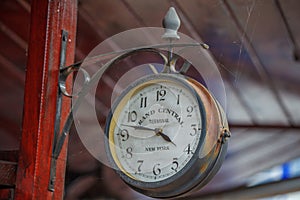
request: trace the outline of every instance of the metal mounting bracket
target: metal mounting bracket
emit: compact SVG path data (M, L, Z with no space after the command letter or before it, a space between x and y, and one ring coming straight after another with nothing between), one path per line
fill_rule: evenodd
M50 191L54 191L55 180L56 176L56 165L57 157L54 157L54 151L56 147L56 142L59 136L61 119L62 102L63 92L61 89L60 85L61 81L60 82L61 76L61 69L63 69L65 65L66 58L66 54L68 39L68 33L66 30L62 30L61 37L61 44L60 59L60 63L59 65L60 69L58 77L59 81L59 85L58 89L57 98L56 115L55 120L54 134L52 156L51 161L50 174L50 178L48 188Z

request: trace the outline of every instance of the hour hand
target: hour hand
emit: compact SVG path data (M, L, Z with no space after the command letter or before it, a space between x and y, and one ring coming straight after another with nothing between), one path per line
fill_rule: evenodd
M170 136L168 136L162 132L162 129L160 129L156 128L155 131L156 135L158 135L162 137L165 141L170 142L175 146L177 145L168 137Z

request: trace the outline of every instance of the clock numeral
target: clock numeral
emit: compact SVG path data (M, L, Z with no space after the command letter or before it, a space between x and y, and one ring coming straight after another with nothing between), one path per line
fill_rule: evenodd
M177 158L173 158L172 166L171 169L176 172L177 172L178 166L179 166L178 161L178 159Z
M191 131L190 134L191 136L195 136L197 133L197 131L196 124L191 124L191 126L193 129L192 133Z
M129 138L129 134L127 130L125 129L121 130L121 128L119 132L117 135L120 135L122 139L122 141L127 141Z
M143 108L147 106L147 97L141 97L140 108Z
M156 176L160 174L161 173L161 169L159 168L160 164L155 164L153 168L153 174Z
M166 94L166 90L162 89L163 90L158 90L157 92L157 96L156 100L159 101L163 101L166 99L164 98Z
M178 93L177 98L177 105L179 105L180 101L180 95Z
M193 154L191 147L191 146L189 143L188 146L184 149L184 153L185 152L188 154Z
M128 122L135 122L137 119L137 115L136 111L131 111L133 112L128 112Z
M139 164L138 167L138 172L141 172L141 167L144 161L145 160L138 160L137 163Z
M126 157L129 159L131 159L133 155L132 153L133 149L132 147L128 147L126 150L126 154L127 152Z
M193 107L192 106L188 106L187 109L186 108L188 115L187 113L187 117L191 117L193 115L191 114L193 111Z

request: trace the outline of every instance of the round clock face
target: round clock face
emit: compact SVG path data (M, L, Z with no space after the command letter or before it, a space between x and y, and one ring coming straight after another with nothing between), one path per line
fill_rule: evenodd
M107 125L107 132L109 140L109 149L113 159L118 169L129 179L140 182L149 183L168 181L172 181L179 177L188 166L199 151L201 146L203 122L201 112L200 101L193 89L187 85L184 81L174 78L167 79L163 76L160 78L151 79L144 81L139 81L133 86L127 89L116 103Z

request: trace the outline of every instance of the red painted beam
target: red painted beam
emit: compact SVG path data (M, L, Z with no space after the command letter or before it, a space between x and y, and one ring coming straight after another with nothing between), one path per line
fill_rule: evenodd
M45 200L50 199L63 199L67 144L66 142L57 162L56 181L54 192L49 191L48 187L50 176L50 166L53 146L56 105L58 86L58 77L60 58L61 38L62 28L68 32L68 40L66 60L66 65L72 64L74 60L76 30L77 8L77 0L53 0L49 1L31 0L31 22L26 77L25 86L24 109L21 146L20 147L16 184L15 199L18 200L41 199ZM61 120L63 125L70 107L70 99L63 98L62 113Z

